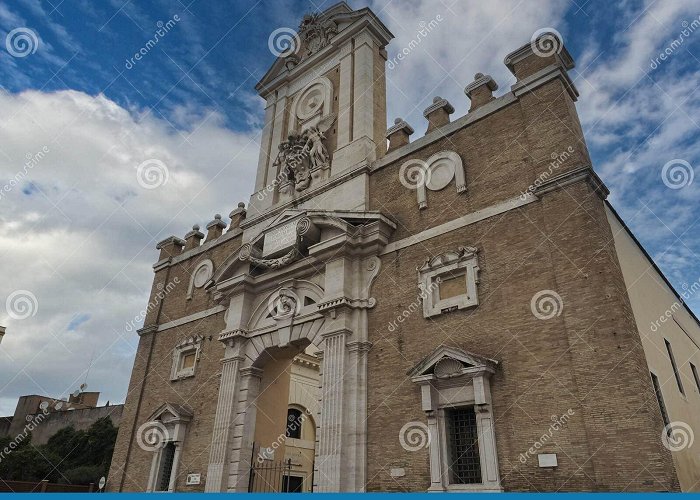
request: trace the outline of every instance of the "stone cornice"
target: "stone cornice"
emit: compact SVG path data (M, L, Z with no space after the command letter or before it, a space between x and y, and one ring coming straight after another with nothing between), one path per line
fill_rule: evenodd
M157 243L156 248L156 249L160 250L161 249L165 246L171 244L175 244L179 246L183 246L187 243L182 239L176 236L171 236Z
M245 221L241 223L241 228L245 230L267 219L275 216L281 213L285 210L296 207L308 200L320 194L363 174L368 174L370 171L370 166L367 161L363 161L355 167L349 169L335 176L330 177L326 182L315 187L311 187L305 190L301 195L286 202L275 205L271 208L259 214L253 215L251 210L248 211Z
M154 333L158 331L158 325L148 325L148 326L141 327L143 328L137 330L137 333L139 337L152 333Z
M318 308L319 312L323 312L340 307L346 307L352 309L368 309L373 308L376 304L376 299L372 298L366 299L352 299L348 297L341 297L333 299L318 304Z
M467 96L471 98L473 91L483 85L487 85L490 90L494 91L498 89L498 85L490 75L486 75L478 73L476 79L465 87L464 92Z
M426 118L432 113L437 110L444 108L447 114L451 114L455 111L453 106L449 102L449 101L443 98L436 97L433 101L433 103L424 110L423 115Z
M573 101L577 100L579 93L567 72L557 65L551 65L538 71L533 74L518 81L510 87L512 91L517 98L524 94L530 92L539 87L555 79L560 79L569 95Z
M294 357L292 361L294 365L295 364L302 366L318 369L320 366L320 360L313 356L304 353L300 353L300 354Z
M562 189L566 186L577 182L584 181L588 183L596 194L598 194L602 199L606 199L609 193L608 189L600 178L595 172L590 165L586 165L574 169L551 178L541 183L534 191L534 195L540 198L545 194L557 190Z
M504 63L514 75L514 65L526 58L532 55L534 55L533 42L531 41L508 54L504 59ZM573 59L561 40L559 40L560 48L559 52L554 54L556 58L563 67L568 70L573 69L575 65Z
M393 134L400 131L404 131L408 135L414 134L414 130L407 122L400 118L397 118L393 125L386 130L385 136L388 137Z

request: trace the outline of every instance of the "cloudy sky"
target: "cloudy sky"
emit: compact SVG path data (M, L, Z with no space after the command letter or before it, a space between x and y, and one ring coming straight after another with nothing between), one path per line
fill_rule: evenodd
M0 4L0 324L9 329L0 347L0 415L12 415L18 395L34 393L65 397L87 378L89 389L103 392L102 401L123 402L138 339L125 325L146 306L158 241L172 234L183 236L195 222L203 226L217 213L226 214L252 193L263 107L253 87L274 60L267 39L276 28L295 27L304 13L326 9L333 1L157 0L14 0ZM490 73L505 93L514 80L503 64L504 55L528 41L539 28L555 28L578 64L571 74L581 94L578 107L596 169L611 189L611 201L678 290L700 278L700 177L700 139L700 28L695 29L700 11L697 1L493 0L372 0L369 4L397 36L388 49L390 59L409 44L423 24L437 19L438 25L405 59L387 72L389 119L401 116L423 132L422 112L436 94L451 100L459 117L469 108L463 89L476 72ZM160 27L164 34L139 61L133 58ZM148 173L164 172L168 181L154 189ZM700 314L700 296L688 302ZM352 8L367 6L364 2L350 1Z

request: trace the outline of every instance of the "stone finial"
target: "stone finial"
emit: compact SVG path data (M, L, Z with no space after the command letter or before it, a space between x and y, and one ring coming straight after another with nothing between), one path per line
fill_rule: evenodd
M160 260L166 259L177 255L181 253L183 248L186 244L186 241L178 237L174 236L170 236L157 244L156 248L160 250Z
M450 114L454 113L454 107L447 100L440 97L441 96L435 96L432 104L424 110L423 114L425 118L427 118L429 122L426 134L431 132L435 129L447 124L450 122Z
M519 81L528 77L549 66L558 66L566 70L572 69L575 65L573 59L564 45L561 34L552 28L534 33L530 42L510 53L504 58L504 63L517 79Z
M389 141L389 146L388 151L391 151L408 144L410 141L409 136L414 133L414 129L406 122L401 118L396 118L393 126L388 129L386 133L386 137Z
M220 214L216 214L211 222L208 223L206 227L208 231L206 241L210 241L219 237L223 234L223 230L227 227L226 223L222 221L222 217Z
M494 99L493 92L499 88L497 84L490 75L485 75L481 73L475 73L474 81L465 87L464 92L471 101L470 112Z
M205 235L200 231L200 226L196 224L192 226L192 231L188 232L185 237L186 244L184 250L186 251L195 248L199 247L201 242Z
M239 227L241 223L245 218L247 213L244 202L239 202L237 208L232 211L229 215L231 221L228 232L232 230Z

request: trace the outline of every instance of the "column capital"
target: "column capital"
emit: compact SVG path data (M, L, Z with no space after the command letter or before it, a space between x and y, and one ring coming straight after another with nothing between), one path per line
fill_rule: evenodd
M261 378L263 374L263 370L259 368L251 366L250 367L246 367L239 369L241 376L246 377L250 377Z

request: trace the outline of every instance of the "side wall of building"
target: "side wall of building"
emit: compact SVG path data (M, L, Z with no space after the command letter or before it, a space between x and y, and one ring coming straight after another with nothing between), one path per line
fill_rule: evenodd
M678 433L678 450L672 453L683 491L700 491L700 444L696 443L694 433L700 432L700 387L691 368L700 371L700 326L668 284L653 263L615 213L608 206L607 213L615 240L615 244L639 333L650 370L659 380L662 397L671 425ZM689 297L700 292L700 276L681 292ZM682 392L677 382L667 348L666 341L671 347L681 380ZM660 425L657 430L660 441L665 430Z
M647 365L615 251L601 193L585 177L538 196L535 201L384 255L373 293L378 306L369 313L370 350L368 380L368 490L425 491L430 484L428 448L410 451L401 446L399 435L406 425L425 422L419 390L405 373L442 343L500 361L491 386L501 484L506 491L558 490L635 491L675 490L677 486L672 459L656 432L661 422L646 375ZM557 155L571 147L571 153L555 174L563 174L590 163L571 98L558 79L520 97L518 101L424 148L397 150L398 160L373 173L371 180L372 209L392 214L399 223L393 241L518 198ZM416 270L426 259L462 246L477 247L479 258L479 305L471 310L447 312L430 319L423 318ZM400 164L411 158L425 159L441 150L455 150L465 163L467 194L456 194L453 186L427 194L428 209L418 210L415 193L399 182ZM557 453L560 465L554 469L539 468L536 456L520 458L551 429L552 419L571 411L574 416L539 449L538 453ZM561 299L558 314L544 321L533 314L532 299L540 292L557 294ZM404 475L392 476L395 470L404 470Z

